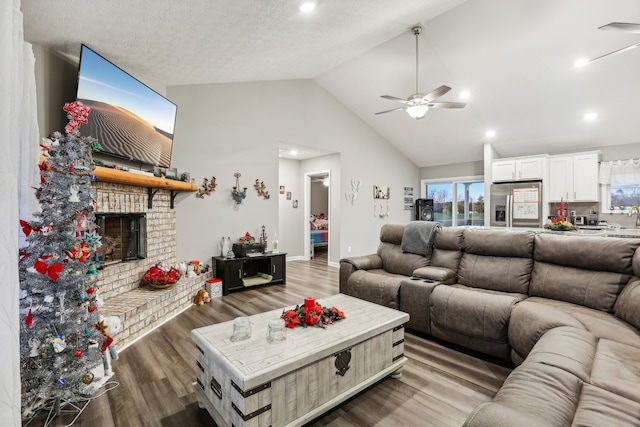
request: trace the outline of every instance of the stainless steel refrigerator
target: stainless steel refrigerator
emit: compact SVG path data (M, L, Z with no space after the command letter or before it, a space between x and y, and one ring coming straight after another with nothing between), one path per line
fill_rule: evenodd
M492 184L490 194L491 218L490 225L493 227L519 227L538 228L542 227L543 221L542 217L543 213L542 204L542 185L541 181L526 181L528 182L506 183L502 183Z

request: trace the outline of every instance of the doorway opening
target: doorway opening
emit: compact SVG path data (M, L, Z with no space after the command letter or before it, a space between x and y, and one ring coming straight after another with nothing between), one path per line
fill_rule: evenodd
M305 173L305 220L307 221L305 229L307 230L305 237L305 259L324 258L329 262L330 244L330 236L331 230L329 213L331 212L330 199L330 170L324 170L315 172Z

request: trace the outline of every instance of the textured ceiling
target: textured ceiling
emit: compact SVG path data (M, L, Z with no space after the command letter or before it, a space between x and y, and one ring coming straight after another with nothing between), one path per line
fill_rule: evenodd
M305 16L298 11L299 0L262 1L248 0L187 0L183 1L153 0L22 0L27 40L76 57L82 42L143 81L164 85L314 78L363 120L421 167L483 159L483 142L491 142L502 156L565 152L598 146L640 143L640 127L637 122L640 93L640 49L613 56L578 70L571 65L579 57L594 57L640 41L640 35L598 31L597 27L613 21L640 22L640 0L319 0L315 13ZM464 110L432 110L419 122L398 111L377 117L373 113L395 107L395 103L378 97L385 94L406 98L415 91L415 44L409 27L420 22L425 28L420 38L420 88L423 94L445 83L454 89L440 100L458 102L461 89L472 93ZM586 124L581 117L590 110L599 113L596 121ZM491 141L483 135L489 127L497 132Z

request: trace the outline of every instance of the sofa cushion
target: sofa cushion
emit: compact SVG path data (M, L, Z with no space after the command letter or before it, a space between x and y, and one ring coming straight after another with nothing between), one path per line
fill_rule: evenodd
M401 275L393 274L381 269L375 270L357 270L347 279L346 294L378 304L392 308L399 309L399 290L400 282L407 277Z
M466 229L463 234L463 253L458 270L458 282L467 286L507 292L522 293L527 294L533 262L533 242L534 234L530 232L501 230L488 230Z
M539 307L543 305L561 312L572 317L580 323L581 327L596 337L607 339L631 345L640 349L640 331L611 314L579 305L551 299L536 297L530 297L525 301L526 305L535 304L535 310L540 310L539 317L550 315ZM554 318L560 319L559 314L553 314Z
M640 278L634 277L623 289L618 297L614 306L615 316L634 326L635 328L640 329ZM640 250L635 252L640 253Z
M510 348L508 342L508 324L511 310L519 299L505 294L484 292L471 288L442 285L435 287L431 293L430 300L431 331L434 336L483 353L509 360L510 356Z
M633 347L622 343L604 339L601 339L598 344L592 370L590 383L604 389L634 401L640 403L640 348Z
M380 241L386 243L390 243L396 245L401 245L405 226L400 224L385 224L381 227L380 234Z
M619 273L629 276L633 275L632 260L637 249L640 245L640 239L605 237L586 237L574 238L574 236L556 235L548 233L542 233L535 236L535 252L534 257L536 261L593 271L605 271Z
M408 253L404 253L399 245L389 243L381 242L378 248L377 254L379 255L382 261L382 268L390 273L407 276L411 276L416 269L428 265L428 260L424 256Z
M436 267L443 267L457 273L458 268L462 253L463 233L464 229L458 228L447 227L445 228L439 228L436 233L434 240L433 249L430 261L430 265Z
M512 311L508 331L509 342L512 348L511 360L516 364L520 364L524 358L528 356L532 348L547 331L562 326L571 326L584 330L584 326L574 317L557 308L545 304L535 303L529 299L517 304Z
M618 295L632 276L622 273L588 270L554 264L536 260L533 268L529 290L530 296L537 296L569 302L603 311L612 312L614 304Z
M630 400L618 395L588 384L584 384L580 393L579 402L573 421L573 426L591 426L595 427L608 426L638 426L640 418L640 403Z
M584 381L588 379L598 340L586 331L570 327L559 327L550 331L542 337L527 359L509 375L491 403L483 406L473 412L467 420L466 426L571 426L579 401L579 397ZM514 410L522 416L522 420L513 419Z

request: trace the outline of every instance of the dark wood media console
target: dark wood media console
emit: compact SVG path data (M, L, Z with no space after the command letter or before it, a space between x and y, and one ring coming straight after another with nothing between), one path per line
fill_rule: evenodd
M217 256L212 257L212 264L215 265L215 276L222 280L223 290L223 295L228 295L230 291L235 291L249 288L253 286L245 286L245 282L253 280L259 280L267 275L273 278L269 281L265 280L262 284L286 284L286 253L279 253L277 254L267 253L249 257L244 257L228 258Z

